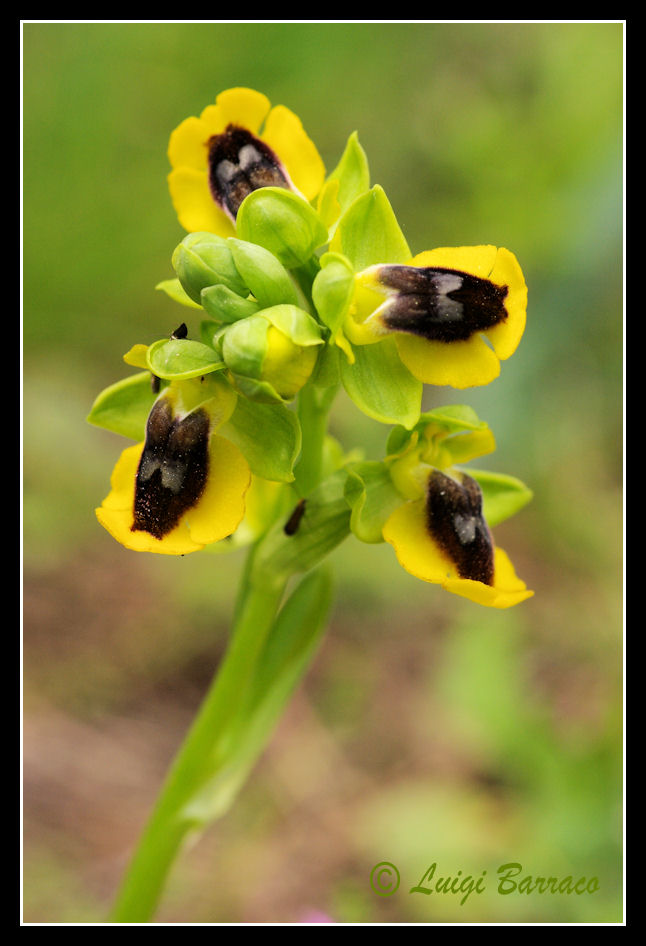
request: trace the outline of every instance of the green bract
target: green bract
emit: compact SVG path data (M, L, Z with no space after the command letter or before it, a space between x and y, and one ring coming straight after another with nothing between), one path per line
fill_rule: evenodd
M363 346L355 350L355 361L351 365L341 356L340 365L342 382L350 397L365 414L383 423L398 423L411 428L419 418L423 385L409 373L400 360L393 340L387 339L383 342L370 346Z
M231 237L228 242L238 270L261 308L267 307L283 303L298 304L300 300L296 287L282 263L270 252L261 246Z
M328 241L328 230L312 207L300 197L284 188L266 187L254 191L244 200L238 212L236 221L237 231L241 239L257 244L269 250L289 269L295 268L307 262L315 250Z
M201 293L201 303L206 313L214 319L222 322L231 323L254 314L260 310L259 303L250 298L243 298L233 292L225 285L219 284L204 288Z
M301 430L295 413L279 403L271 404L257 403L243 397L239 397L234 411L228 422L222 427L222 434L238 446L249 464L252 473L264 479L275 481L290 482L294 480L293 467L301 448Z
M357 273L372 265L383 263L403 263L411 257L410 250L384 191L378 184L354 200L340 219L335 235L330 246L331 250L345 255Z
M359 142L357 133L355 131L349 138L339 163L329 176L319 196L317 207L319 214L334 231L334 225L341 213L345 211L354 200L369 189L370 179L367 157Z
M126 378L104 389L97 397L87 418L90 423L137 441L141 440L144 436L146 421L151 408L157 396L151 385L151 374L147 371Z

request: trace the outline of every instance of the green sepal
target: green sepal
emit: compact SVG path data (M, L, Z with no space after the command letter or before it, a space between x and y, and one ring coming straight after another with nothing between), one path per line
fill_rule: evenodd
M170 380L179 380L188 379L224 369L226 365L218 357L214 350L203 343L186 339L178 339L173 338L158 340L148 348L147 357L148 368L158 377Z
M483 496L483 515L490 526L495 526L512 516L530 502L533 497L533 492L520 480L514 477L503 474L485 471L473 470L468 468L463 471L477 481L481 488Z
M343 213L355 199L369 190L370 184L370 176L368 162L366 154L359 142L356 130L349 137L345 149L337 167L330 174L327 183L337 180L339 184L335 197Z
M345 489L346 500L352 509L350 524L352 532L362 541L368 543L383 543L383 528L391 513L402 504L402 497L395 488L386 465L382 462L366 461L352 464L348 468L348 476Z
M408 370L401 361L394 340L389 338L375 344L354 347L355 363L350 365L344 357L340 359L341 379L346 391L362 412L383 423L398 424L410 429L416 424L420 413L423 385Z
M314 304L322 322L331 330L333 336L342 328L354 291L354 272L348 259L341 254L329 252L323 255L320 260L321 268L314 281L312 288L312 296Z
M495 451L495 440L491 431L486 422L480 420L474 410L466 405L451 405L433 409L422 414L412 430L407 430L401 426L393 428L387 442L387 457L394 458L406 452L410 445L417 446L420 458L431 465L441 469L449 467Z
M160 281L155 287L156 290L161 290L172 299L177 302L188 307L199 309L201 307L198 303L193 301L187 294L183 288L178 278Z
M316 249L328 242L328 230L314 209L301 197L288 190L278 187L262 187L250 193L241 204L236 217L236 231L241 239L264 247L280 260L288 270L302 265L310 258Z
M331 251L344 254L349 260L356 273L372 265L384 263L405 263L412 257L409 248L384 191L379 185L375 185L372 189L358 197L348 208L339 221L335 235L330 246Z
M215 284L222 284L241 296L246 297L250 291L237 267L227 240L207 232L196 232L187 235L174 251L172 258L172 263L181 284L188 295L194 302L199 304L202 289Z
M239 397L235 409L229 420L221 429L223 436L235 443L244 455L253 474L267 480L289 482L294 480L293 468L301 448L301 430L297 415L282 404L270 404L258 403Z
M260 305L254 300L249 298L245 299L233 292L226 285L219 284L202 289L201 296L202 307L211 318L224 323L232 323L251 316L260 310Z
M312 569L330 552L350 534L350 509L345 499L344 490L347 473L342 469L324 480L306 499L297 529L291 534L284 533L287 522L278 522L268 532L258 545L253 563L250 580L270 587L283 582L292 575Z
M137 441L145 439L146 422L152 406L158 395L151 387L151 373L147 371L126 378L107 387L97 396L87 417L89 423Z
M235 238L229 238L227 241L238 269L261 308L285 303L297 305L299 301L298 293L287 271L280 261L268 250L261 246Z

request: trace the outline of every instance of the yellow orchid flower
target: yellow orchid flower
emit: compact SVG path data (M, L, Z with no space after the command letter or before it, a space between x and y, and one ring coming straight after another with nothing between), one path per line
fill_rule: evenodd
M486 606L501 608L510 607L534 595L517 576L511 562L503 550L495 546L491 532L482 514L482 495L479 485L473 478L456 470L442 471L433 468L426 478L425 496L405 502L391 513L383 529L383 536L394 548L400 564L411 574L425 581L439 584L448 591Z
M189 232L206 231L226 237L235 236L235 220L240 204L250 192L264 186L277 186L292 190L310 201L317 195L323 184L325 169L317 149L305 132L299 118L285 106L279 105L272 108L269 99L261 93L247 88L233 88L218 94L215 104L206 107L199 117L188 117L171 133L168 154L172 169L168 177L171 198L181 224Z
M486 245L473 247L440 248L420 253L405 264L383 264L369 267L355 276L355 291L344 325L345 334L353 345L372 344L390 335L395 338L401 360L415 377L424 383L462 388L487 384L500 374L500 361L511 356L520 342L526 323L527 289L521 269L514 255L506 249Z
M209 401L187 411L172 385L155 402L148 418L145 441L125 449L117 462L111 478L111 491L96 512L99 521L117 541L132 550L180 555L199 550L233 533L243 518L245 510L245 494L252 478L247 462L236 446L213 431L227 416L209 410Z

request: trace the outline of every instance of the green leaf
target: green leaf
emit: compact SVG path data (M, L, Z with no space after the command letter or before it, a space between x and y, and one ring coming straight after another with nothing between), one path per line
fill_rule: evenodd
M228 810L268 741L293 691L302 678L315 654L326 626L332 601L332 582L329 570L319 569L304 577L282 607L255 662L254 674L242 695L239 710L219 736L218 745L224 747L213 755L212 774L205 773L201 787L188 802L190 812L200 813L202 823L221 816Z
M213 349L199 342L186 339L178 339L172 338L157 341L149 347L147 355L148 364L152 372L159 377L171 380L180 380L194 378L215 371L224 369L225 365L218 357Z
M330 246L330 251L343 253L350 261L356 273L372 265L383 263L406 263L412 256L384 190L377 184L371 190L357 198L349 207L339 221L336 233Z
M241 204L236 217L236 231L241 239L266 248L290 270L307 262L316 249L328 242L328 231L316 212L305 200L288 190L277 187L262 187L250 193Z
M400 360L394 340L389 338L381 342L369 345L357 346L353 349L356 359L354 364L349 365L344 357L340 359L341 378L346 391L358 407L367 415L383 423L400 424L409 429L415 425L419 417L423 386L421 382L414 378Z
M170 298L179 303L188 307L200 309L200 305L192 300L187 294L183 288L178 278L160 281L155 287L156 290L160 290L166 293Z
M490 526L494 526L514 515L528 503L533 497L532 491L521 481L514 477L503 474L476 470L466 469L465 472L479 483L483 496L483 512L486 520Z
M346 500L352 509L350 525L353 533L363 542L372 543L384 542L382 530L391 513L403 503L402 497L395 488L385 463L373 461L366 461L348 466L348 476L345 492Z
M370 188L370 177L367 157L364 150L359 143L357 131L350 135L343 154L337 166L329 176L328 181L338 180L339 186L336 196L342 212L358 197L365 193Z
M293 468L301 447L301 429L296 414L281 404L268 404L252 402L244 398L238 398L237 405L230 419L221 429L222 435L236 444L246 458L253 473L263 479L285 482L290 482L294 480Z
M104 389L97 397L87 418L90 423L137 441L143 440L145 436L146 421L157 395L151 388L151 374L147 371L126 378Z
M262 308L284 303L298 305L299 297L290 277L284 266L270 251L259 245L230 237L228 241L237 268L245 280L251 292Z

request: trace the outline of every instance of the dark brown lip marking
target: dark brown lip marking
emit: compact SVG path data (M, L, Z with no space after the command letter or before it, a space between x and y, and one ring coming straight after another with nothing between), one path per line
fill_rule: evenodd
M301 498L292 512L284 527L284 532L287 536L291 536L296 533L305 512L306 502L306 498Z
M497 285L488 280L455 269L393 265L379 266L378 279L380 285L397 291L385 305L381 318L387 328L421 336L429 340L446 342L467 340L474 334L493 327L508 318L504 303L509 287Z
M136 476L132 531L144 531L160 540L177 526L185 512L196 504L204 491L208 477L210 419L206 412L199 408L181 419L174 418L171 405L167 398L161 397L153 406L147 422L146 439Z
M234 222L239 208L244 199L253 191L261 187L272 186L293 189L280 160L269 146L246 129L230 124L223 133L211 137L208 143L208 177L210 190L214 200L229 216Z
M461 483L435 469L429 476L427 487L426 510L426 525L430 535L454 564L460 578L480 581L491 586L494 581L494 555L492 538L487 524L482 514L482 495L478 482L463 473Z
M186 323L181 323L179 327L170 335L171 339L183 339L187 338L188 332Z

